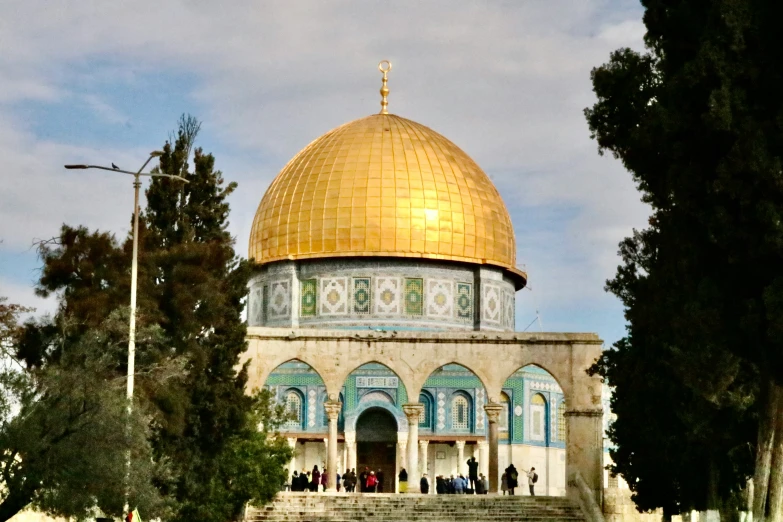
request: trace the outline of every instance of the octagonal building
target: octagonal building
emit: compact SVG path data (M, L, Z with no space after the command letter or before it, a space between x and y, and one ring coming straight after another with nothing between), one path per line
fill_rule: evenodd
M398 477L405 468L410 492L419 490L419 477L427 473L435 494L435 476L468 475L467 458L475 457L493 492L499 491L503 470L513 463L520 470L535 466L541 479L540 494L561 495L567 492L566 470L578 470L599 496L601 477L600 423L592 399L601 382L585 373L585 361L593 361L602 343L595 334L528 334L515 332L515 294L527 284L527 274L517 267L515 237L509 213L499 193L487 175L462 149L429 127L387 112L386 68L383 79L381 112L344 124L315 139L288 162L264 193L253 221L248 255L257 266L248 286L248 391L263 387L269 389L290 415L282 430L295 452L288 470L301 472L329 466L329 481L351 469L380 471L384 493L405 491ZM568 447L567 432L588 441Z

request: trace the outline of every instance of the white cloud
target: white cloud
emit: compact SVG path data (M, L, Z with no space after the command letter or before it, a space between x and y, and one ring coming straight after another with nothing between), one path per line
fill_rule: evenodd
M621 0L474 3L453 1L376 3L372 2L152 2L114 3L95 0L66 4L18 0L4 3L0 10L0 77L14 70L18 83L0 87L0 103L62 98L70 83L132 85L145 75L188 74L197 81L182 85L182 97L193 97L205 110L199 116L221 141L231 144L237 156L216 159L229 178L239 180L241 192L232 197L232 230L244 252L253 213L269 181L288 159L311 140L335 126L378 110L380 78L374 64L386 57L395 64L389 80L391 111L434 128L465 149L494 178L513 213L517 205L574 207L574 216L559 230L532 237L518 237L520 261L528 264L532 282L551 307L602 297L603 281L614 272L616 244L635 226L643 226L646 214L629 176L615 160L598 158L581 110L593 102L589 70L607 60L611 50L625 45L641 50L644 31L637 2ZM127 227L130 211L129 180L101 173L68 174L59 170L62 163L100 158L131 165L147 151L102 150L99 145L48 142L22 130L22 122L0 117L0 151L17 184L0 195L0 218L20 225L9 235L17 244L52 230L61 221L85 223L123 232ZM81 98L108 123L122 123L126 116L93 93ZM75 175L90 192L76 188Z

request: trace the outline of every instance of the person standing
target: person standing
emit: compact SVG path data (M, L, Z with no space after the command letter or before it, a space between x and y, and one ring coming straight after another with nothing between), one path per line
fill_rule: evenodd
M400 492L401 493L406 493L408 484L407 485L408 475L406 469L403 467L398 475Z
M312 492L318 492L319 484L320 484L321 474L319 470L317 465L315 464L311 475L310 490Z
M360 492L366 492L367 482L370 472L368 467L365 467L364 471L360 474L359 479L359 484Z
M515 495L515 488L518 487L518 472L513 463L506 468L507 482L508 489L510 495Z
M336 475L336 490L338 493L341 489L341 476L338 472Z
M534 467L530 467L532 468L527 472L527 476L530 495L535 497L534 487L538 480L538 476L536 472Z
M505 496L508 489L508 477L506 472L504 472L501 477L501 490L503 495Z
M439 496L446 493L446 485L444 477L441 475L437 475L436 480L436 492Z
M465 483L464 478L461 474L459 476L453 479L454 489L455 494L464 494L465 492Z
M483 474L479 474L478 478L475 481L475 494L480 495L480 494L484 494Z
M427 474L425 472L422 477L420 481L420 489L422 494L428 494L429 492L429 483L427 478Z
M483 475L482 474L483 488L483 492L485 495L488 494L490 486L488 477Z
M321 483L322 489L320 490L325 492L327 490L328 476L328 472L326 468L324 468L323 472L321 475Z
M369 475L368 475L365 487L365 492L369 493L373 493L376 491L376 487L378 483L377 478L374 471L370 471Z
M377 484L376 491L376 492L381 493L383 492L384 486L384 475L380 467L376 473Z
M473 489L474 491L478 489L476 483L478 480L478 470L479 464L473 455L467 462L468 468L469 488Z

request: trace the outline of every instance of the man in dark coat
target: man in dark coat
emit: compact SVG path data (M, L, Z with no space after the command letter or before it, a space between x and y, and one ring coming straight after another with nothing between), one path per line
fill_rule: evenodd
M377 473L376 471L376 475L377 483L376 492L381 493L383 492L384 484L384 475L381 469L378 469Z
M420 490L422 494L428 494L429 492L429 483L426 472L420 480Z
M446 485L444 477L442 475L438 475L436 478L436 492L439 496L446 493Z
M360 474L358 484L359 484L360 492L365 492L366 490L366 486L367 480L369 476L369 468L365 467L364 471Z
M508 490L510 495L514 495L514 490L518 485L518 472L512 462L505 470L507 477Z
M478 470L479 464L475 457L471 457L467 462L468 467L469 483L469 488L473 489L473 490L477 489L476 483L478 479Z

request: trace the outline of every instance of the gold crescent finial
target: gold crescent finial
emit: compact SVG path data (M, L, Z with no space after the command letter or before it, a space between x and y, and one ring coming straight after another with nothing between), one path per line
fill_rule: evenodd
M382 88L380 89L380 93L382 97L381 104L382 110L381 108L380 114L388 114L388 102L387 97L389 93L389 90L387 86L387 74L392 68L392 64L387 60L382 60L378 66L379 71L383 73L382 84Z

